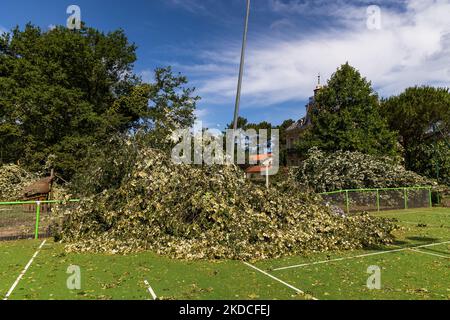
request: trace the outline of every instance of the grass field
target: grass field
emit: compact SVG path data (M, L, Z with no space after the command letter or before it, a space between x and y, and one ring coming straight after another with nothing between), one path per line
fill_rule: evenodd
M152 299L149 286L160 299L317 299L450 299L450 209L436 208L382 212L375 215L397 218L403 228L396 232L397 239L396 244L374 250L363 250L325 253L263 261L250 264L238 261L200 261L192 262L173 260L150 253L144 253L125 256L116 256L85 254L66 254L62 245L54 243L49 238L39 251L43 240L33 241L0 242L0 296L4 298L28 263L29 267L16 284L8 299ZM69 265L78 265L81 271L81 290L68 290L66 282L69 276L66 272ZM367 268L373 265L381 269L381 290L369 290L366 285L368 277ZM35 256L30 265L30 259Z

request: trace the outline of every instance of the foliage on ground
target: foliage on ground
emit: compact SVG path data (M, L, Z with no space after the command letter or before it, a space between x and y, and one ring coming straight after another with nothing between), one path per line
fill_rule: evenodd
M5 164L0 166L0 201L16 201L23 200L25 188L40 179L43 175L39 173L32 173L20 166L15 164ZM63 199L69 195L62 181L58 180L52 183L52 193L53 199Z
M116 151L116 156L106 172L102 169L109 166L103 165L93 171L90 180L94 183L110 180L114 175L115 185L83 202L78 209L60 213L65 217L58 229L57 239L67 243L67 251L90 252L127 253L148 250L178 258L191 259L216 259L220 258L243 259L263 259L316 251L325 251L337 249L351 249L378 245L392 241L391 232L395 227L391 222L366 215L344 216L336 215L315 196L303 193L291 194L281 192L277 189L266 190L246 181L243 172L236 166L202 166L176 165L163 153L154 149L146 148L127 141L123 147L123 151Z
M307 189L317 192L327 192L339 190L369 188L389 188L402 187L425 186L437 186L437 182L421 176L411 171L407 171L404 167L398 160L389 157L373 156L357 152L341 151L333 153L327 153L313 147L308 153L306 158L299 167L291 168L292 177L302 186Z
M24 188L34 181L37 177L36 175L29 172L17 165L13 164L6 164L0 166L0 201L12 201L19 200L23 196L23 192Z

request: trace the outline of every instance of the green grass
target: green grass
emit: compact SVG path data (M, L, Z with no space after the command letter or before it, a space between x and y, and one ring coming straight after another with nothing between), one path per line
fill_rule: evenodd
M192 262L168 259L151 253L144 253L125 256L115 256L87 254L66 254L63 246L48 240L9 299L151 299L143 280L148 281L158 296L164 299L306 299L309 295L303 295L238 261L198 261ZM281 270L273 270L278 268L376 252L426 244L450 241L450 209L436 208L430 209L392 211L374 214L381 216L396 218L403 228L396 233L397 239L395 245L375 250L363 250L323 253L257 262L255 266L319 299L450 299L450 243L421 249L428 254L407 250ZM0 242L0 296L4 296L42 241ZM66 270L69 265L78 265L81 269L82 290L68 290L66 284L67 277ZM367 268L372 265L381 267L382 290L370 290L366 288Z

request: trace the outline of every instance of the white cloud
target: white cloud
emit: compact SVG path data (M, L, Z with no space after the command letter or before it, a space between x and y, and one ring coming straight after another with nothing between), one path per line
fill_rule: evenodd
M363 75L368 78L382 95L396 94L409 86L427 84L446 86L450 83L450 20L447 16L450 12L450 0L410 0L403 11L382 6L382 30L368 30L366 26L366 6L345 5L341 2L338 7L328 7L326 12L331 14L346 27L338 29L317 30L310 34L301 36L293 34L290 40L275 39L265 36L250 40L247 52L245 78L243 88L243 98L247 106L252 105L265 106L277 103L305 100L311 95L316 77L319 72L327 78L343 63L348 62L360 70ZM184 67L197 74L198 93L204 98L202 102L215 103L230 103L235 95L240 48L239 43L224 45L222 49L202 53L205 64ZM272 0L273 8L279 12L287 10L301 12L308 2L295 1L290 3L291 8L281 1Z
M196 0L169 0L168 2L175 6L178 6L188 11L195 13L203 13L207 12L207 8L204 3L200 2Z
M198 120L203 121L203 118L209 113L207 109L196 109L195 111L195 115Z
M270 29L274 30L275 29L286 30L286 28L293 28L294 26L293 22L290 20L286 18L282 18L282 19L277 20L270 25Z
M8 32L8 29L0 25L0 35L6 32Z
M195 109L194 113L196 117L196 122L195 127L200 129L201 131L201 128L220 129L222 128L222 125L215 122L213 122L209 121L209 117L211 116L211 111L205 108L203 109Z

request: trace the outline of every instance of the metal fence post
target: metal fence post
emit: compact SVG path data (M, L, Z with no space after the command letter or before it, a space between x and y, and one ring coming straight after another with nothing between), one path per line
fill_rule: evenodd
M429 191L429 200L430 208L433 208L432 199L432 189L430 186Z
M379 213L380 211L380 193L378 188L377 190L377 209Z
M346 192L346 200L347 214L350 214L350 210L349 197L349 192L348 190L344 191Z
M407 190L408 189L404 188L404 197L405 205L405 209L408 209L408 199Z
M36 201L36 215L35 232L35 239L37 240L39 237L39 229L40 213L40 209L41 203L40 201Z

